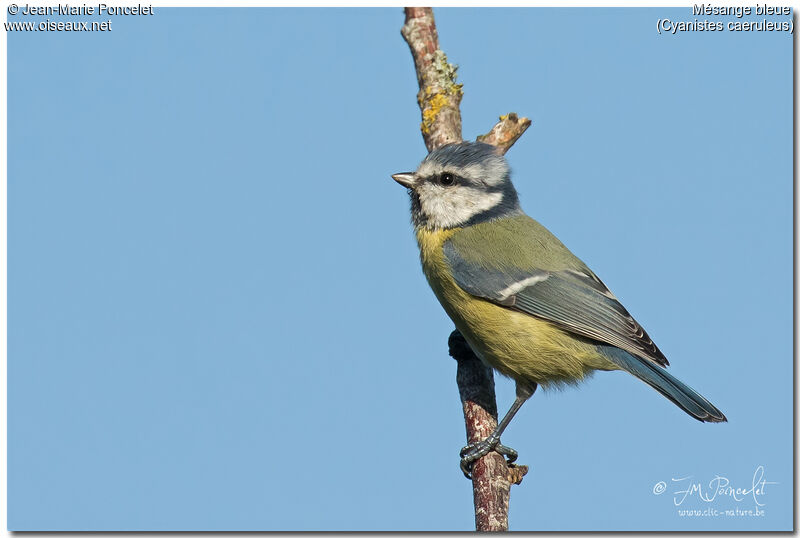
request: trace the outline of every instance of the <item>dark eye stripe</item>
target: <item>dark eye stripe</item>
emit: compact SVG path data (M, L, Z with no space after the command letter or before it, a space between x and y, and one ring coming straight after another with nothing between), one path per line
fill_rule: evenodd
M454 185L456 180L454 175L448 172L443 172L439 177L439 183L444 186L450 186Z

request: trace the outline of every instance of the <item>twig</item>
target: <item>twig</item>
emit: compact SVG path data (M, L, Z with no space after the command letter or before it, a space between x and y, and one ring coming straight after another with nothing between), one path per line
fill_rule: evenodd
M437 31L431 8L405 8L405 23L401 31L410 48L414 61L419 86L418 101L422 115L421 131L427 148L431 151L441 146L462 140L459 104L463 94L462 85L456 82L457 66L448 63L446 56L439 48ZM457 381L464 414L468 443L486 439L497 425L497 409L492 370L484 365L475 355L458 331L454 331L449 338L450 353L458 362ZM476 531L503 531L508 529L509 486L520 483L528 468L524 466L508 465L501 455L493 451L474 463L472 474ZM527 118L519 119L514 112L502 117L488 134L478 137L478 141L496 145L503 154L509 149L531 123Z
M520 119L516 113L512 112L502 116L501 115L498 122L487 134L478 136L477 141L497 146L501 149L502 153L506 153L510 148L531 124L531 120L524 117Z

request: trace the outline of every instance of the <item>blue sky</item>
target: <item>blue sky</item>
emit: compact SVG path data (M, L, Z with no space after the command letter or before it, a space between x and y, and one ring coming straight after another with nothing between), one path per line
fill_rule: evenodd
M458 452L465 440L453 362L445 347L452 326L422 277L409 221L407 196L388 175L413 168L424 157L412 60L400 33L401 9L157 9L153 16L114 18L112 33L8 33L8 523L11 530L470 530L473 526L471 487L458 470ZM672 362L671 371L724 410L729 424L698 424L640 381L622 373L600 373L578 389L535 394L502 437L532 470L511 495L512 530L789 530L792 524L792 50L789 33L656 33L657 19L694 20L689 8L653 9L436 9L441 46L460 69L464 137L475 138L509 110L530 117L534 124L508 154L523 207L592 267L641 323ZM749 490L759 466L764 469L764 495L680 500L681 483L722 483ZM688 517L678 510L754 510L757 500L764 515ZM500 409L513 400L513 383L497 379Z

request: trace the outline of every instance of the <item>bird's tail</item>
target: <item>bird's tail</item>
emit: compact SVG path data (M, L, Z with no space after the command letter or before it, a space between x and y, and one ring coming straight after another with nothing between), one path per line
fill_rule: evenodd
M647 360L636 357L618 348L602 345L604 354L620 367L648 384L696 419L705 422L727 422L727 419L723 413L696 391L670 374L663 368Z

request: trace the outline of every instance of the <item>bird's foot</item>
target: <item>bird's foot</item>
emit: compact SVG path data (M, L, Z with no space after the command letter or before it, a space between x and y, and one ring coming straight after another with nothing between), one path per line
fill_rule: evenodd
M472 468L475 462L493 450L501 455L506 457L507 463L510 464L517 460L518 454L516 450L505 446L499 443L499 439L494 439L491 436L485 440L470 444L464 447L460 452L461 459L460 466L466 478L472 479Z

